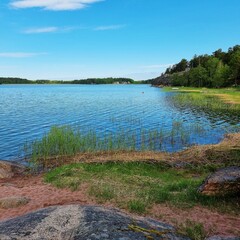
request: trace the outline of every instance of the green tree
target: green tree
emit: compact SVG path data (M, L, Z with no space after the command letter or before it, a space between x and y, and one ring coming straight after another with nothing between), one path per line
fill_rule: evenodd
M208 87L213 87L213 83L217 68L220 63L220 60L218 58L214 57L210 57L208 61L205 63L207 64L205 64L208 75L208 79L207 83Z
M189 81L191 86L197 87L201 87L205 86L208 79L208 75L207 70L203 67L199 65L199 66L190 70L189 75Z
M232 54L230 62L230 66L232 74L232 77L234 81L235 86L239 85L240 79L240 49L236 51Z
M221 87L225 87L225 86L229 85L230 71L230 67L228 65L224 65L221 60L217 66L215 73L213 77L212 83L212 87L217 87L217 88Z

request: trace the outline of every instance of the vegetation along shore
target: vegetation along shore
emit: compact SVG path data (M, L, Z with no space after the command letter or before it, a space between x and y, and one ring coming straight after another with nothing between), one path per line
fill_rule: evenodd
M70 126L54 126L40 138L26 143L21 150L25 160L26 166L12 165L6 162L0 162L0 221L19 216L46 207L57 205L79 204L83 205L101 205L108 208L112 207L120 209L129 216L138 215L155 219L176 226L176 234L198 240L204 239L215 235L239 239L240 213L240 136L238 123L232 127L220 143L211 145L188 145L192 134L199 134L208 137L209 133L204 131L203 127L196 124L187 129L181 121L175 120L168 132L161 129L149 130L141 129L140 133L131 132L126 129L100 136L93 130L86 131ZM188 61L184 59L166 70L164 74L158 78L143 83L150 83L154 86L164 87L164 91L172 92L167 99L170 105L179 109L193 109L208 116L215 114L226 115L238 119L240 115L240 46L238 45L225 52L218 50L211 55L194 56L192 60ZM119 78L77 80L69 82L57 81L33 81L18 79L1 78L0 83L7 84L15 83L40 84L60 83L83 84L134 84L133 79ZM151 228L146 228L129 224L126 231L135 231L149 239L160 239L155 237L167 233ZM174 148L174 144L182 144L186 148L178 152L165 152L166 143Z

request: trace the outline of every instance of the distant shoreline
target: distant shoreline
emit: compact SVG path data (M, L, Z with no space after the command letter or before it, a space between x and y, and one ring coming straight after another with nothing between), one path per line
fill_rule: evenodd
M64 80L31 80L19 78L10 78L0 77L0 84L47 84L79 84L90 85L95 84L93 85L108 84L124 85L131 84L149 84L152 83L148 80L144 81L134 81L133 79L129 78L92 78L76 80L62 81Z

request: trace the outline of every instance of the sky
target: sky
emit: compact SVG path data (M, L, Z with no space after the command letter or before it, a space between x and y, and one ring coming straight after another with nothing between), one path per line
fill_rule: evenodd
M96 77L128 77L138 80L143 80L157 77L169 66L178 62L183 58L190 59L196 54L209 54L220 48L225 51L230 47L240 43L240 0L235 0L0 0L0 76L28 78L33 80L37 79L66 80Z

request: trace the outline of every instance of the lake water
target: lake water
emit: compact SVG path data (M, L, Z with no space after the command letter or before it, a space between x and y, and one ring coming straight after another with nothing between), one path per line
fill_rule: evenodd
M21 151L26 141L31 141L37 138L41 138L53 125L67 125L78 126L81 130L92 129L99 135L109 132L114 133L120 129L124 129L128 131L134 131L139 134L142 128L147 131L152 130L161 130L167 136L173 135L173 126L180 128L188 132L187 142L181 143L179 134L174 140L166 137L159 150L163 150L171 152L180 150L192 144L206 144L219 142L223 137L226 132L231 132L236 126L240 126L240 118L214 113L208 113L200 112L195 109L183 108L179 108L173 105L169 99L173 93L165 92L161 89L152 87L148 85L0 85L0 159L15 160L21 158Z

